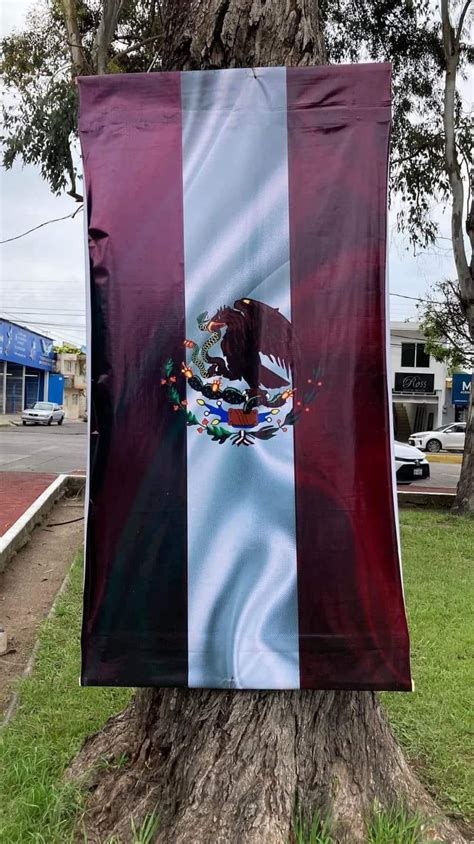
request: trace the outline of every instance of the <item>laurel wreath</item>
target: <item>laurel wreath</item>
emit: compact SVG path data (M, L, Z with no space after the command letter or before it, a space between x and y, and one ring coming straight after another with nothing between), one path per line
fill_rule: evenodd
M184 414L187 426L197 426L214 441L223 444L229 440L232 444L248 446L256 440L270 440L279 432L297 424L303 413L308 411L322 386L320 369L316 368L312 370L311 377L306 379L306 385L302 398L297 401L297 408L293 407L285 416L283 421L276 425L267 425L255 431L232 431L221 425L201 422L192 411L188 410L187 400L182 398L177 387L177 377L174 373L174 364L172 359L167 359L162 368L162 386L167 387L167 398L174 411ZM258 396L249 402L247 394L234 387L228 387L216 389L214 385L204 383L200 377L194 374L186 379L191 388L212 400L221 400L233 405L257 405L274 408L283 406L286 402L281 392L271 397Z

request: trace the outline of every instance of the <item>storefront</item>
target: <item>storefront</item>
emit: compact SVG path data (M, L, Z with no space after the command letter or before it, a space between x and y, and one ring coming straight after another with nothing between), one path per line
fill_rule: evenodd
M55 356L52 339L4 319L0 319L0 414L15 414L39 400L49 399L50 383L50 375L55 369Z
M472 375L469 373L455 373L452 378L452 390L451 399L455 412L455 422L467 421L467 415L470 402L472 385Z
M426 347L425 338L418 323L400 322L391 322L390 341L394 430L396 438L403 442L407 442L410 435L415 431L428 430L441 425L446 421L446 383L447 369L445 363L436 360Z

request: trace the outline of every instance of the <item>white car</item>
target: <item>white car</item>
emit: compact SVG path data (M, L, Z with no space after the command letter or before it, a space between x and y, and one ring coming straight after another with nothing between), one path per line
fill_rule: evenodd
M464 448L466 427L466 423L460 422L442 426L434 430L414 433L410 436L408 441L410 445L429 452L434 453L438 452L442 449L458 450L462 451Z
M417 480L422 480L430 477L430 467L428 462L423 453L416 448L399 442L395 441L394 448L396 475L397 484L410 483Z
M60 405L50 402L36 402L32 408L26 409L22 412L22 423L25 427L28 423L32 424L51 425L54 421L60 426L63 422L65 414L63 409Z

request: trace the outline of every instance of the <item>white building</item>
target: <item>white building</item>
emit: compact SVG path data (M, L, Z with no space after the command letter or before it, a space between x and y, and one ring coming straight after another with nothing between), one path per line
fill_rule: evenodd
M64 376L64 395L63 402L67 419L72 420L77 420L84 417L86 412L86 354L58 352L56 366L58 372Z
M453 409L450 404L450 393L447 397L447 380L448 374L446 364L437 361L425 351L424 337L417 323L390 322L390 341L392 380L392 397L396 440L406 441L412 432L432 429L452 421L453 417Z

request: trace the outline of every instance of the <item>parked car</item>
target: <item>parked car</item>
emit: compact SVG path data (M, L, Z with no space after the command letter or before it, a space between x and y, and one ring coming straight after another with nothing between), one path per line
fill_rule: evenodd
M430 477L430 467L428 462L423 453L414 447L395 441L395 446L394 450L396 473L396 479L398 484L410 483Z
M454 423L442 426L431 431L418 432L411 435L408 440L409 444L420 449L433 453L439 452L442 449L463 450L465 441L466 423Z
M50 402L36 402L32 408L26 409L22 412L22 421L23 425L32 424L51 425L54 421L60 426L63 422L65 414L63 409L60 405Z

